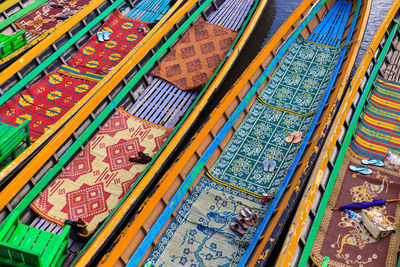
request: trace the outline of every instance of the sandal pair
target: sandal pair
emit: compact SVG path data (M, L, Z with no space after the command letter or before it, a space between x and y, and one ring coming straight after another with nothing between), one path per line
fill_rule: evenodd
M151 157L147 154L146 154L141 151L139 151L138 154L139 158L131 157L129 159L130 162L137 163L145 164L149 163L152 159L152 157Z
M143 35L147 35L148 31L148 29L143 25L145 24L141 24L137 29L138 32L143 32Z
M240 211L240 215L235 217L236 221L237 222L231 222L229 225L232 230L236 233L241 236L245 233L250 226L254 226L258 217L257 216L250 208L246 207Z
M370 169L362 165L357 166L351 165L350 164L349 169L352 171L357 172L361 174L368 175L373 173L374 172ZM375 159L371 158L373 159L363 159L361 160L362 164L367 165L371 165L381 167L385 166L384 165L384 164L381 160Z
M297 131L290 133L285 139L285 140L287 143L291 143L296 144L300 142L302 138L302 132L298 131Z

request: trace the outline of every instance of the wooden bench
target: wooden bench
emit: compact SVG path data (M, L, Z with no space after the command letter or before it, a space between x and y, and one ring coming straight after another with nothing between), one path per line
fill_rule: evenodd
M26 30L22 30L12 36L8 36L6 35L0 34L0 59L2 59L11 54L20 48L27 44L26 34Z
M0 123L0 131L1 135L0 140L0 165L7 159L10 154L13 161L17 157L18 153L17 154L16 150L21 143L21 142L25 142L27 148L31 144L30 140L29 129L29 121L27 120L21 124L17 127L11 126L4 123ZM8 164L3 165L4 168ZM20 154L23 150L19 152Z
M15 266L61 266L67 254L70 226L68 225L64 228L60 235L52 233L22 224L19 221L20 211L14 211L1 226L0 235L0 266Z

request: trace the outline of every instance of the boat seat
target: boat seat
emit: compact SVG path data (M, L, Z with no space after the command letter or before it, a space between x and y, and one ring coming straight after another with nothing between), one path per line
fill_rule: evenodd
M25 120L23 123L16 127L0 122L0 132L2 133L0 139L0 163L3 163L10 154L14 160L16 158L17 154L16 150L21 143L24 142L26 143L26 147L30 146L29 121Z
M20 211L15 211L4 224L0 232L0 265L17 266L60 266L67 255L67 249L70 227L67 225L60 235L55 234L22 224L19 221Z
M20 48L27 44L26 31L27 30L21 30L12 36L8 36L6 35L0 34L0 59L2 59L11 54Z

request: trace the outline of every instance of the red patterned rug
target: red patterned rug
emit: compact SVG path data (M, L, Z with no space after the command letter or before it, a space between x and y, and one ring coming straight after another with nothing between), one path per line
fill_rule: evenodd
M89 231L93 232L99 222L103 221L116 206L120 200L127 192L148 164L131 163L128 159L132 156L138 157L137 153L141 151L153 157L171 133L173 128L167 128L142 120L127 113L121 108L115 112L101 129L63 171L30 206L42 217L62 225L66 219L76 220L80 217L87 222Z
M102 42L99 41L96 35L92 36L85 45L81 47L79 51L67 62L69 66L80 69L83 72L90 72L100 75L104 75L111 71L130 51L134 47L144 38L144 35L137 30L140 25L147 27L146 23L124 17L119 11L116 11L100 29L101 31L105 30L111 33L110 36L110 40Z
M26 90L16 95L0 107L0 117L1 122L16 126L20 124L25 120L29 120L30 133L32 141L37 139L58 120L96 85L96 82L72 77L58 73L57 71L53 71Z
M16 21L17 26L30 32L35 33L40 35L45 33L49 30L55 27L60 23L64 22L65 20L56 18L58 14L72 14L79 11L88 4L90 3L90 0L71 0L67 1L61 0L52 0L54 1L49 1L35 9L23 17ZM55 7L51 7L49 3L53 3L64 6L61 8Z
M188 29L183 36L155 69L151 74L161 78L172 84L182 90L198 89L206 83L211 77L213 73L224 57L237 35L235 31L216 25L205 22L202 18L199 18L192 27Z

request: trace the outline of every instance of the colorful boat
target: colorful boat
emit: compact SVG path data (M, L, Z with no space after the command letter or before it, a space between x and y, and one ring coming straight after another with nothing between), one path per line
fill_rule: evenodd
M74 183L55 190L63 196L70 196L68 190L78 185L78 191L85 193L85 204L91 209L89 217L83 216L80 208L76 210L87 223L86 229L93 235L92 240L84 242L72 231L75 241L66 256L65 264L76 258L76 265L84 265L97 258L93 254L113 239L116 227L120 220L119 216L112 216L119 205L133 203L125 200L128 196L143 194L143 187L151 186L152 174L170 158L162 155L169 154L182 139L196 118L225 76L246 42L258 20L267 1L237 0L215 2L210 0L200 1L193 0L187 2L166 21L161 21L162 26L158 31L150 32L151 37L144 43L140 44L113 69L113 75L106 76L100 81L101 85L89 99L76 110L76 114L67 118L68 123L57 131L48 143L4 188L0 194L3 201L2 211L12 212L4 222L4 230L10 225L27 229L37 236L38 228L50 236L49 232L63 233L63 239L56 238L59 243L68 239L69 225L63 228L65 220L58 215L53 216L43 209L43 204L36 205L34 198L44 196L39 192L51 190L59 178L72 174ZM184 63L188 71L187 82L183 82L185 77L181 77L168 83L162 80L172 76L164 64L173 61L178 54L182 60L192 59ZM94 195L101 196L91 190L93 185L97 186L99 181L103 184L99 188L104 199L92 202ZM142 154L143 158L133 158L133 163L128 162L128 154L138 156L138 151L148 153L153 158L148 165L149 155ZM173 63L173 74L181 74ZM86 175L96 177L92 184ZM180 90L181 86L199 90ZM11 253L12 245L7 244L7 252ZM199 64L203 66L202 71L196 73ZM124 157L119 157L121 151L127 152ZM201 58L194 58L196 50ZM95 147L101 150L96 152L92 151ZM98 172L97 167L104 168L103 170ZM30 187L29 192L25 190L26 186ZM23 256L20 249L17 255ZM159 59L164 53L164 60ZM101 162L108 162L108 167ZM92 208L98 209L94 214ZM15 203L13 207L7 203ZM58 206L63 205L57 200ZM33 174L27 176L27 171Z
M101 1L91 1L87 0L70 2L65 1L61 1L52 2L47 0L31 1L16 1L13 0L4 2L0 6L0 11L4 19L0 23L0 29L2 40L2 46L0 52L0 70L3 70L22 55L45 39L46 45L40 46L40 50L36 49L41 55L40 60L47 58L46 53L40 53L46 49L47 53L52 53L59 47L66 42L66 36L71 36L73 32L84 27L84 23L89 23L95 14L100 14L100 11L109 6L113 2ZM30 63L34 65L39 62L30 62L34 57L24 57L24 60L19 62L20 66L13 65L13 68L18 70ZM5 73L8 78L15 74ZM57 40L53 47L48 47ZM82 25L77 22L84 20Z
M338 112L339 116L335 120L330 131L327 135L328 142L322 147L322 156L318 161L303 195L278 259L277 266L286 266L290 263L297 266L313 264L328 266L399 266L400 262L398 256L399 232L377 239L372 236L364 225L354 220L339 210L330 210L348 204L379 199L387 200L399 198L398 170L395 165L390 169L391 155L398 155L398 128L389 129L393 119L396 120L396 112L399 98L398 38L399 40L398 24L400 1L394 1L367 49L346 94L345 99ZM372 207L368 210L378 210L396 224L399 219L399 202L389 202L385 205ZM365 167L373 172L356 173L350 170L350 165ZM365 165L364 163L376 163L384 160L384 166ZM361 214L361 209L354 209L355 213ZM377 159L372 161L364 161L371 158Z
M111 77L113 72L112 67L117 65L134 47L148 41L153 37L152 33L146 36L141 33L128 33L132 38L125 40L123 34L134 28L123 27L119 29L118 40L105 41L102 46L95 36L100 26L110 20L110 13L114 15L111 19L115 19L129 26L132 18L141 21L136 23L160 27L154 23L162 18L164 22L181 4L182 0L170 10L169 2L161 1L137 1L133 3L120 0L111 2L94 1L64 23L60 29L52 33L44 42L39 44L2 72L0 82L3 86L0 101L0 122L3 128L8 128L11 133L5 149L1 149L0 164L0 170L12 162L11 166L0 174L1 183L6 183L9 179L4 177L15 175L19 170L51 137L103 84L100 80L107 75ZM108 56L107 62L109 70L98 70L99 59L94 57L94 49L101 49L97 57ZM35 141L27 152L21 153L30 145L30 141ZM121 43L121 50L114 47L117 41ZM11 138L15 132L19 132L19 138ZM73 26L87 15L86 19L78 25ZM72 85L77 88L73 91L66 88ZM63 88L70 95L62 95ZM29 137L21 133L23 127ZM115 14L117 9L122 9L122 13ZM75 60L82 60L87 64L79 63ZM83 45L91 47L84 50ZM110 34L112 39L118 36ZM66 86L62 87L62 78ZM147 51L153 47L146 47ZM39 87L43 89L34 91ZM48 88L54 85L54 89ZM86 94L92 89L92 93Z
M262 265L266 263L270 252L278 239L279 235L288 219L287 215L294 205L300 189L306 182L307 174L317 158L328 130L332 123L340 102L345 93L345 84L349 78L364 31L368 16L371 2L367 1L344 2L340 1L304 1L270 40L222 100L174 163L166 172L145 199L143 204L134 208L125 216L126 226L115 242L102 257L100 265L108 266L113 264L134 266L150 262L155 266L176 264L233 265ZM291 93L286 93L266 100L265 95L269 86L277 86L276 77L283 74L295 51L305 43L309 45L307 50L323 49L340 49L341 56L338 64L333 64L329 77L329 84L320 103L314 103L314 110L300 109L287 114L288 125L294 125L292 116L302 112L302 118L309 118L309 125L302 129L304 136L282 172L276 170L282 162L258 162L257 168L260 172L252 173L251 177L260 177L266 167L270 173L281 173L281 177L272 190L261 191L262 185L257 183L257 187L244 186L245 182L232 184L233 178L226 179L222 174L229 172L221 169L227 163L240 163L239 158L232 158L237 148L245 144L247 153L260 153L261 146L257 145L257 141L246 142L246 137L237 136L251 132L243 127L252 128L254 119L249 114L264 114L260 110L279 106L278 111L268 113L262 118L274 118L280 114L288 111L288 107L276 101ZM258 227L249 227L242 238L229 228L243 207L253 205L251 209L258 214ZM245 164L232 167L232 171L240 172L253 167ZM315 42L324 42L329 37L328 43L333 42L343 49L320 45ZM254 134L263 135L265 127L260 126L255 128ZM335 33L342 34L340 27L346 28L345 34L334 41ZM287 132L279 134L280 142L287 136ZM300 72L307 67L293 66ZM261 198L267 199L263 205ZM128 209L124 205L119 209ZM122 211L119 216L124 219ZM308 56L302 52L302 57Z

